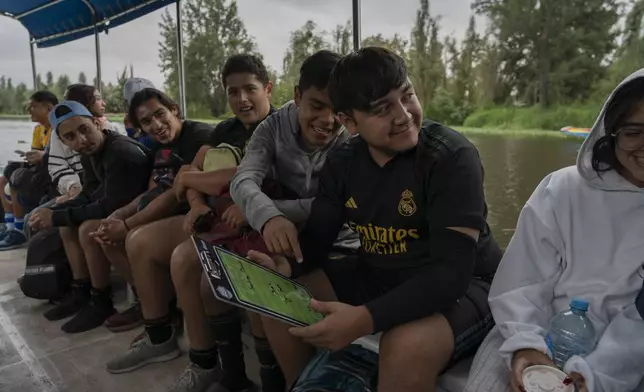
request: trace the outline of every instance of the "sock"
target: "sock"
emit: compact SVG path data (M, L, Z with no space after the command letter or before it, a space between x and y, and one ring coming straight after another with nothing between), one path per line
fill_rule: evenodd
M247 386L249 382L246 374L241 335L241 322L238 311L235 309L227 313L209 318L212 331L217 344L221 366L223 373L221 384L231 391L235 391L240 390Z
M15 220L13 213L6 213L5 211L4 217L7 230L11 230L15 229L14 218Z
M14 220L14 225L15 229L22 232L24 228L24 218L17 218L17 216Z
M255 344L255 352L260 365L259 372L259 377L262 382L262 392L267 392L284 391L286 388L286 381L279 364L278 364L270 344L269 344L267 339L254 336Z
M71 284L72 289L74 290L85 291L89 292L91 287L90 279L88 278L85 278L81 279L74 279Z
M214 368L217 364L218 360L218 352L216 346L212 348L205 350L199 350L189 349L189 357L191 362L203 369L209 370Z
M168 315L157 319L145 320L145 330L149 337L152 344L157 345L164 343L170 340L172 336L172 330L171 319L170 315Z
M284 391L286 388L286 381L267 339L254 336L255 349L260 365L260 377L262 388L262 392L271 392Z
M177 313L179 309L177 303L177 298L175 297L173 297L170 301L168 305L168 309L170 310L170 313Z
M110 286L104 288L98 288L92 287L90 293L91 291L91 298L92 302L99 305L103 305L113 307L112 296L111 297L112 292Z

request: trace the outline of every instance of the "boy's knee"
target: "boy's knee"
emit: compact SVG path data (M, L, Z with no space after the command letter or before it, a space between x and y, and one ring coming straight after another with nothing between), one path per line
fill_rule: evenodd
M384 334L380 342L381 363L384 359L386 364L395 364L400 369L407 369L412 373L417 372L420 365L423 372L431 372L437 375L447 366L452 355L454 347L454 338L450 325L442 315L436 315L398 326Z
M140 255L145 249L146 245L146 235L144 227L138 227L129 231L126 236L125 241L125 246L126 252L129 257L136 257Z
M186 284L192 284L201 274L202 269L193 245L191 241L185 241L174 249L171 258L171 273L172 279L176 287Z
M74 227L64 227L64 226L59 228L59 233L61 237L62 241L66 242L71 241L78 241L78 229Z
M90 220L82 223L78 229L78 233L80 241L84 243L91 241L92 242L96 242L90 234L93 233L97 230L100 225L100 220Z

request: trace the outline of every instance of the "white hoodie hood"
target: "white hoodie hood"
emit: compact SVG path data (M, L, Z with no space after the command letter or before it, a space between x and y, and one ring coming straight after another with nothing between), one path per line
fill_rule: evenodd
M580 149L577 159L577 168L580 175L592 185L600 189L611 191L625 191L644 192L644 189L637 187L613 171L599 177L592 167L591 163L592 151L594 145L600 138L606 135L606 131L604 125L604 120L607 109L617 91L624 86L637 79L644 78L644 68L632 74L619 84L609 97L603 107L590 133Z
M580 150L577 165L560 170L547 176L538 186L521 212L515 233L501 262L490 292L490 305L497 324L505 340L500 350L510 364L512 356L517 350L529 348L549 353L544 337L549 329L551 319L558 313L567 309L571 298L576 297L588 300L590 304L588 315L596 328L597 346L587 358L572 357L563 368L567 372L579 372L584 375L590 392L615 392L644 391L639 384L644 376L644 322L635 308L634 301L642 286L644 274L644 190L633 185L615 171L607 171L598 176L591 166L592 146L605 134L604 123L605 110L616 92L613 92L601 112L590 134ZM640 70L625 80L618 88L636 79L644 77L644 70Z

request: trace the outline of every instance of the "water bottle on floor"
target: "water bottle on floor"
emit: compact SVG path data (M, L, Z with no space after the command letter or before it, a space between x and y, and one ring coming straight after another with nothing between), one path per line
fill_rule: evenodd
M595 330L593 325L586 313L590 304L583 299L573 298L570 304L570 309L562 312L557 315L552 319L549 331L546 338L546 342L553 356L554 361L561 370L566 363L573 355L585 356L592 352L595 346Z

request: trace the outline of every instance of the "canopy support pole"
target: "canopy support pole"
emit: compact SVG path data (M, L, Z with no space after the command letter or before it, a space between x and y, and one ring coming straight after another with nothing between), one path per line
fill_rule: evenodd
M98 24L95 24L94 29L95 40L96 62L97 71L96 82L97 86L96 87L99 93L102 94L102 80L101 63L100 48L100 44L99 31Z
M361 43L361 0L353 0L353 45L355 51L359 50Z
M37 75L35 59L34 43L31 36L30 37L30 50L31 58L32 78L33 82L34 90L38 90L41 86L38 86Z
M180 111L184 118L187 118L186 91L185 82L184 52L183 47L182 15L181 8L181 0L176 0L177 26L177 46L178 66L179 88Z

